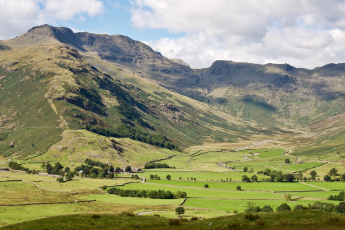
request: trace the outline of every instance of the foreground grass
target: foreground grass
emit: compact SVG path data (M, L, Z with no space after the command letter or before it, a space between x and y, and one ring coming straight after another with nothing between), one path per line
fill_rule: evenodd
M306 210L302 211L291 211L275 213L260 213L259 221L255 220L246 220L243 214L202 220L190 221L182 221L179 226L173 226L169 225L169 220L165 218L153 216L138 216L116 215L103 214L99 215L72 215L52 217L48 218L25 222L2 228L5 229L79 229L155 229L216 229L278 229L276 228L285 229L324 229L328 230L339 229L345 229L345 217L339 215L318 210ZM229 225L234 226L229 228Z

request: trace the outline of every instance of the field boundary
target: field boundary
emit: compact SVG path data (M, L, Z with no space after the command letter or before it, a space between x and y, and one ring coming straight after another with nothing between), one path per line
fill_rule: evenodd
M36 205L46 205L59 204L63 204L78 203L87 203L97 201L95 200L89 200L85 201L81 201L67 202L61 202L45 203L34 203L18 204L14 204L4 205L0 204L0 206L21 206Z

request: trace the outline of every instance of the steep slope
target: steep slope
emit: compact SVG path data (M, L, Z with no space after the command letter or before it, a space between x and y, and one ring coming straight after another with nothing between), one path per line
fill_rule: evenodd
M79 43L85 38L79 34L79 41L73 32L65 28L56 28L48 26L41 26L30 30L17 38L0 42L1 47L7 47L0 51L0 109L1 113L0 128L0 153L5 157L15 157L19 158L36 156L45 153L50 147L61 139L60 135L65 130L85 128L87 126L89 130L107 136L126 137L171 149L178 147L183 148L190 145L201 144L204 140L215 141L235 141L239 139L248 139L249 135L260 134L261 130L236 120L225 113L212 109L205 104L169 91L154 83L147 80L138 75L129 65L134 65L135 61L115 65L111 62L112 70L108 74L88 62L94 60L100 63L109 63L91 52L84 43ZM127 79L144 79L148 84L142 84L143 89L129 83L125 83L121 78L131 82ZM163 57L167 62L182 66ZM122 42L124 36L119 36ZM122 57L121 51L117 57ZM149 58L145 58L150 61L156 61ZM265 131L268 135L274 133Z

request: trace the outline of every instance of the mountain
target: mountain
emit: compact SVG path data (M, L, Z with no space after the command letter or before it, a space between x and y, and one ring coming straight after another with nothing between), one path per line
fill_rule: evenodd
M287 64L270 64L262 65L219 60L214 62L209 68L199 69L192 69L182 60L166 58L145 44L121 35L102 35L83 32L75 33L67 28L44 25L33 28L16 38L0 42L0 84L1 90L0 150L3 156L30 156L44 153L55 143L61 140L62 132L67 130L82 129L88 126L91 131L108 135L127 137L149 143L170 148L183 148L208 142L233 142L255 138L261 140L282 135L288 143L292 136L304 139L297 146L292 143L297 154L310 153L310 146L320 145L318 132L323 134L322 140L335 138L331 130L344 128L345 124L341 118L330 125L328 129L317 126L330 117L344 113L344 84L345 64L329 64L312 70L294 67ZM302 132L310 138L306 139Z
M192 71L189 67L164 57L146 45L123 36L98 35L86 33L73 33L69 28L58 28L44 25L31 29L27 32L13 39L1 41L0 62L0 152L3 157L25 158L41 155L64 137L63 132L69 130L87 129L98 134L115 137L126 137L153 145L176 150L202 143L206 140L213 141L235 141L239 138L248 139L248 135L259 134L260 129L235 119L224 112L213 109L206 104L173 92L146 78L138 75L138 69L158 68Z

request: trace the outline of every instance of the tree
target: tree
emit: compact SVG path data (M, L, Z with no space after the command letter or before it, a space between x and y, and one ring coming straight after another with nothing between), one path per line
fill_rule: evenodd
M345 213L345 202L340 202L337 207L336 209L338 213L342 214Z
M206 184L205 183L204 188L209 188L209 186L210 185Z
M310 173L311 177L311 180L316 180L317 172L314 170L313 169Z
M291 174L284 174L283 176L285 180L287 180L289 182L293 182L294 178L295 179L293 175Z
M303 205L296 205L293 210L295 211L298 210L303 210Z
M63 177L58 177L56 180L57 182L62 183L64 181Z
M243 171L246 172L248 171L248 167L244 167Z
M150 178L151 180L154 179L154 175L150 174Z
M337 176L338 175L337 171L338 173L338 169L334 168L332 168L329 172L329 176Z
M125 170L126 172L130 172L131 170L131 166L126 166Z
M298 173L298 177L300 181L303 180L303 173L301 171Z
M253 182L257 182L258 181L258 177L255 175L254 174L251 178L251 179Z
M242 181L246 182L250 182L250 178L248 176L244 175L242 177Z
M274 175L270 175L270 179L269 180L270 182L274 182L275 181L275 177L277 176Z
M179 215L181 215L185 213L185 211L184 207L180 206L181 207L177 207L175 210L175 212Z
M237 186L236 189L239 191L241 191L241 186Z
M121 169L118 167L116 167L115 170L115 172L120 172Z
M330 181L331 179L329 175L325 175L324 177L324 181Z
M283 180L283 176L282 171L279 171L276 173L277 177L277 182L282 182Z
M285 163L288 164L290 164L290 159L286 158L288 159L285 159Z
M65 174L65 177L67 181L71 181L74 176L74 173L73 172L69 172Z
M282 203L281 205L277 207L276 211L291 211L291 210L290 206L286 203Z
M166 178L167 180L171 180L171 175L167 175Z

